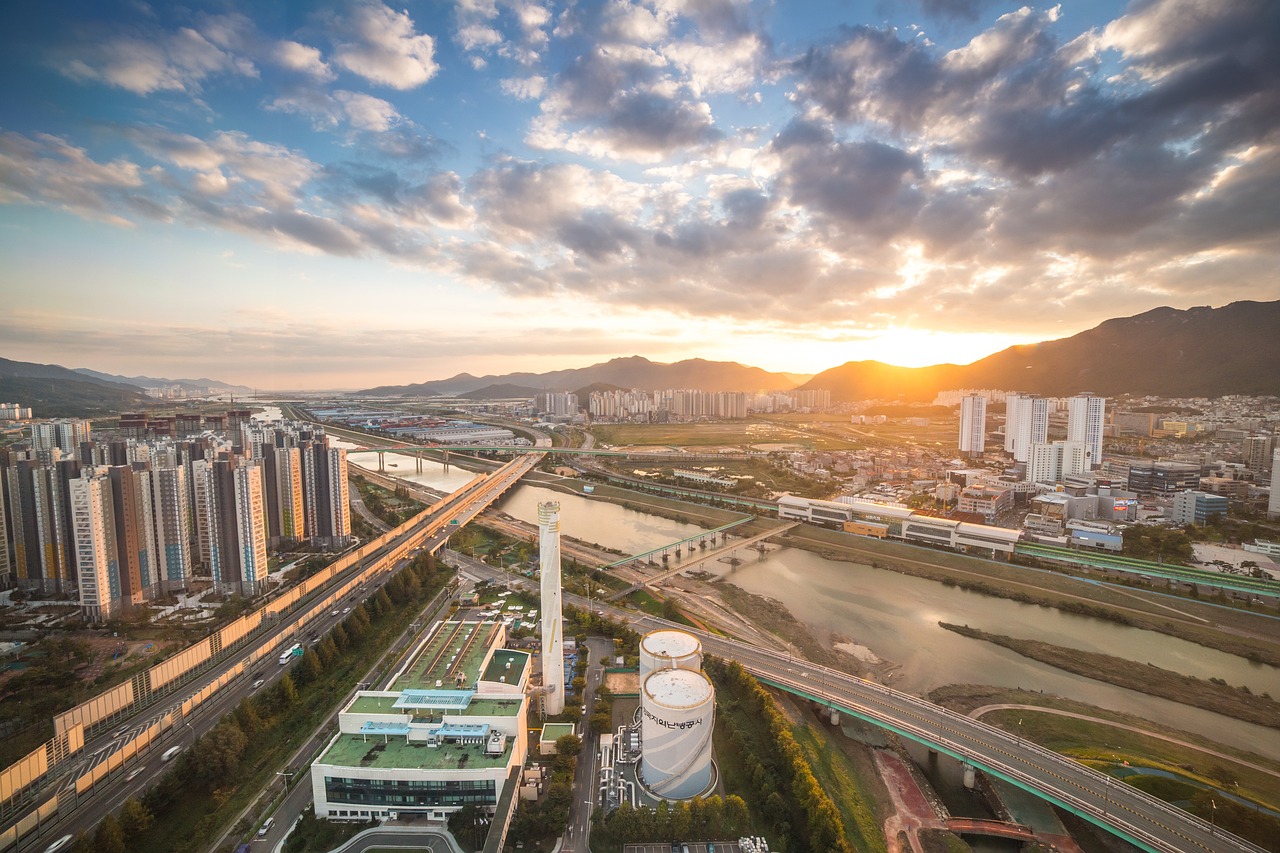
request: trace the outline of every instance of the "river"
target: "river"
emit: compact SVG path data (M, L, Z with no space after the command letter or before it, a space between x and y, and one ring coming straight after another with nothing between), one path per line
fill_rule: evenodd
M889 684L917 695L946 684L972 683L1040 690L1135 715L1279 759L1280 739L1269 729L1062 671L989 643L962 637L937 626L943 621L1084 650L1113 654L1204 679L1217 677L1257 692L1280 697L1280 670L1161 634L1033 605L1017 603L886 570L830 560L802 549L780 548L758 561L753 551L736 569L714 562L704 566L750 592L778 599L821 640L835 632L883 659L899 665ZM702 528L593 499L520 484L500 501L498 509L534 525L538 501L559 500L564 535L634 554L697 534ZM448 492L467 482L472 475L453 465L447 474L438 463L424 462L424 474L415 474L413 458L386 456L400 466L387 472ZM377 467L374 457L353 453L350 460Z

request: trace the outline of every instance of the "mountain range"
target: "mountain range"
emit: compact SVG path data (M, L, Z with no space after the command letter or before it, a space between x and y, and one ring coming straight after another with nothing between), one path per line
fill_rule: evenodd
M993 388L1052 396L1091 392L1105 396L1124 394L1163 396L1280 395L1280 300L1268 302L1235 302L1220 308L1200 307L1183 310L1161 307L1131 317L1112 319L1071 337L1009 348L968 365L943 364L909 369L872 361L849 362L815 375L799 388L831 390L833 401L879 400L909 402L930 401L942 389ZM806 378L728 362L694 359L664 364L633 355L585 367L550 372L476 376L464 372L450 378L408 385L381 386L356 393L363 396L464 397L475 400L529 397L541 391L586 391L610 387L647 389L679 388L712 391L786 391ZM208 379L176 380L116 376L82 368L77 370L0 358L0 399L30 406L37 417L120 412L151 403L141 389L177 384L194 389L221 388L243 394L253 390Z
M943 364L918 368L899 367L875 361L849 362L813 376L800 388L831 390L834 402L875 399L911 402L932 400L939 391L960 388L997 388L1059 397L1087 391L1102 395L1132 394L1182 397L1233 394L1280 394L1280 301L1268 302L1236 302L1220 308L1198 307L1185 310L1161 307L1132 317L1113 319L1071 337L1009 348L968 365ZM634 355L574 370L478 377L465 373L447 379L402 386L382 386L357 393L370 396L464 396L475 400L531 396L539 391L568 391L596 384L645 389L682 388L715 391L789 390L796 387L795 377L738 364L694 359L665 365Z
M464 372L448 379L398 386L381 386L356 393L368 396L464 396L480 398L483 390L490 399L514 396L528 396L541 391L568 391L598 383L622 387L651 389L676 388L711 391L736 390L790 390L796 386L795 375L770 372L732 362L720 362L692 359L671 363L660 363L638 356L618 358L586 367L538 374L525 372L477 377Z
M111 382L132 385L144 389L180 387L187 394L204 395L212 389L214 393L225 392L233 392L239 394L252 394L255 389L206 378L192 379L171 379L142 376L127 377L99 372L88 368L74 368L73 372Z
M1280 395L1280 301L1262 302L1241 301L1220 308L1198 307L1185 310L1161 307L1131 317L1112 319L1071 337L1009 348L967 365L945 364L919 368L901 368L872 361L850 362L815 375L803 388L831 390L834 401L877 399L928 402L941 390L964 388L992 388L1051 396L1064 396L1088 391L1105 397L1124 394L1178 397L1245 395Z

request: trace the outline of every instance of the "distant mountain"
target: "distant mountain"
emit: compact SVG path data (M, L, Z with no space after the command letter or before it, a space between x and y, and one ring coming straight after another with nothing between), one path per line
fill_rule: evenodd
M871 361L853 362L817 374L803 388L832 390L833 400L892 399L928 402L938 391L959 388L995 388L1060 397L1088 391L1108 397L1124 393L1173 397L1218 396L1227 394L1280 395L1280 302L1235 302L1220 308L1198 307L1184 310L1162 307L1131 317L1107 320L1094 328L1064 339L1012 347L965 366L946 364L920 368L902 368Z
M732 362L717 362L693 359L672 363L658 363L639 356L614 359L587 367L542 373L515 373L498 376L477 377L463 373L449 379L399 386L382 386L357 393L369 396L418 396L461 395L493 385L514 385L539 391L566 391L597 383L649 390L676 388L712 391L790 390L795 384L784 374L774 373Z
M149 401L138 387L79 373L60 366L21 362L0 358L0 399L30 406L34 417L87 416L136 408L144 405Z
M86 368L76 368L73 372L107 381L131 385L146 389L153 388L168 388L178 386L188 393L205 394L209 388L247 394L253 393L254 389L207 378L193 379L177 379L155 378L143 376L128 377L104 373Z
M504 384L492 385L458 395L459 398L473 400L505 400L527 398L531 399L539 393L539 389L505 383Z

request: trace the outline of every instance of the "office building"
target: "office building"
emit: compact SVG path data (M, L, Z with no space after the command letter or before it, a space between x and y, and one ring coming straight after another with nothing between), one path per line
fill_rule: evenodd
M1204 526L1214 518L1226 518L1228 511L1228 498L1201 491L1185 491L1174 495L1170 516L1174 524Z
M984 452L986 428L986 397L977 394L964 397L960 402L960 419L959 450L964 454L970 456L980 456Z
M538 504L540 544L542 671L545 713L551 717L564 711L565 677L563 654L563 628L562 619L559 502L551 501Z
M316 816L336 820L371 820L410 816L440 821L467 804L491 813L528 753L526 693L530 655L524 652L505 649L506 635L502 622L442 621L417 645L387 690L362 690L339 712L339 731L311 767L310 774Z
M1100 466L1102 461L1102 441L1105 425L1105 398L1085 394L1073 397L1068 400L1068 423L1067 442L1084 442L1086 455L1087 470L1091 470Z

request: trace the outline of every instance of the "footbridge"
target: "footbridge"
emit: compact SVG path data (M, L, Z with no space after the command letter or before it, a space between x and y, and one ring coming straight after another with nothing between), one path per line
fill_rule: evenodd
M714 544L716 537L720 536L722 542L726 540L728 531L756 519L752 517L746 517L727 524L647 551L627 557L601 567L605 570L636 562L642 562L655 555L661 554L665 558L672 551L678 558L681 554L686 545L690 553L694 552L693 544L697 543L699 547L705 549L708 543Z
M946 821L947 829L959 835L983 835L1014 839L1024 841L1033 841L1037 838L1035 832L1029 827L1019 824L995 820L974 819L970 818L952 817Z

